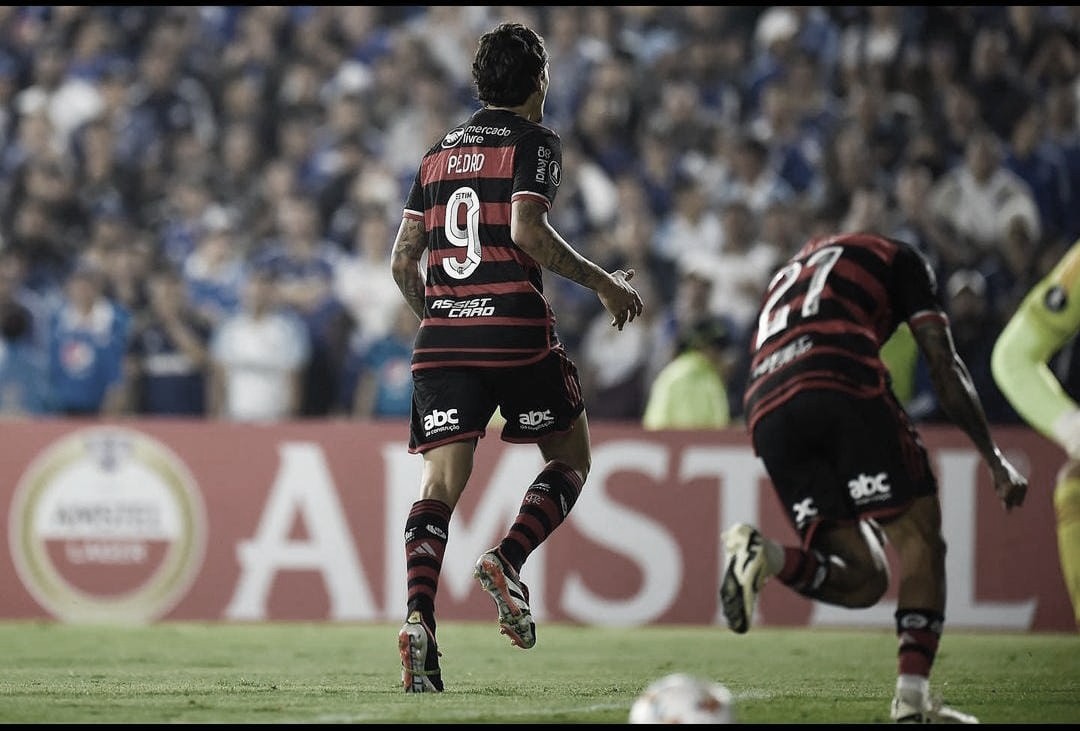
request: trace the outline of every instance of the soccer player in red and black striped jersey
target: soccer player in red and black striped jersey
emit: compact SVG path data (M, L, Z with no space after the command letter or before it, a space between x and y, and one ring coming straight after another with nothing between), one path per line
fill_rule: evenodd
M392 253L392 275L420 322L412 359L413 397L409 451L424 456L421 496L407 515L404 540L407 565L407 619L398 636L405 692L443 691L436 639L435 601L452 512L471 475L474 451L497 408L505 420L500 437L507 442L536 443L546 464L525 491L518 516L500 543L479 557L473 573L496 603L501 631L517 646L528 649L537 641L526 588L518 575L526 559L568 516L587 477L591 460L589 431L576 368L556 334L555 317L544 294L544 268L594 291L619 330L643 312L642 299L629 282L634 270L607 272L577 252L547 221L561 178L561 143L557 133L541 124L549 81L547 53L542 38L527 26L506 22L481 36L471 69L481 109L449 131L424 155L407 199Z
M770 576L812 600L850 608L872 607L884 596L890 581L884 548L886 539L896 553L900 569L896 621L898 641L898 679L891 711L893 721L975 722L974 717L930 701L929 676L943 627L946 598L945 549L937 482L920 437L891 390L889 374L878 351L900 325L906 322L929 366L935 390L951 419L968 435L990 470L994 489L1006 511L1023 503L1028 482L1003 456L994 441L967 367L957 354L932 270L917 250L901 242L870 234L845 234L811 239L775 273L764 294L750 343L751 363L745 399L746 422L756 451L802 545L782 546L746 523L737 523L724 532L727 561L719 595L728 626L738 634L748 631L757 595Z

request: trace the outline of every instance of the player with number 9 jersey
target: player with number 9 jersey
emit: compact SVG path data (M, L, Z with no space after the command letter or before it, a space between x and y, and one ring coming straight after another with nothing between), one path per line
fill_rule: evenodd
M524 196L552 207L561 177L561 142L555 131L507 110L484 107L450 131L424 155L405 205L404 217L422 221L429 234L424 312L414 349L413 369L458 365L492 367L527 364L542 359L557 343L554 316L544 296L541 266L513 242L510 229L512 200Z
M476 446L497 409L504 420L500 436L504 441L536 444L545 464L526 486L518 514L501 540L477 559L473 575L497 605L500 631L525 650L537 643L528 590L519 575L528 557L565 521L587 479L592 457L585 403L575 365L556 336L554 316L543 293L543 268L593 290L619 330L643 313L643 299L629 283L634 269L608 272L576 251L550 224L547 217L561 179L561 149L558 135L541 124L550 81L547 52L541 36L521 23L503 23L480 37L472 67L480 109L449 131L422 156L391 253L391 272L406 302L421 321L412 358L413 389L409 451L423 455L420 497L411 507L405 522L404 544L407 576L406 621L398 636L404 692L441 692L444 688L439 657L435 603L452 514L471 476Z

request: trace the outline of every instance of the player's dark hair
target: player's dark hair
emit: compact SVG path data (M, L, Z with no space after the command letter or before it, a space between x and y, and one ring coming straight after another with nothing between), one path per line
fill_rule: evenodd
M521 23L503 23L481 36L472 66L472 72L478 99L485 104L504 107L510 107L522 105L538 87L538 83L548 59L543 40L536 32Z

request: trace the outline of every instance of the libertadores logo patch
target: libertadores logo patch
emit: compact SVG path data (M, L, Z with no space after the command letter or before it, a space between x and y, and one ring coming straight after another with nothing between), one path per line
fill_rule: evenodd
M137 430L114 427L89 427L67 435L48 446L30 463L15 490L9 516L9 544L15 567L25 587L42 607L59 619L74 623L147 623L164 615L182 598L199 571L204 556L207 524L201 492L183 461L163 443Z

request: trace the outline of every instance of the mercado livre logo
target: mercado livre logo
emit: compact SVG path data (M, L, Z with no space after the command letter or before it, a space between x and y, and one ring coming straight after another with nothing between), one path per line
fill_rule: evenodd
M200 569L205 548L206 520L202 498L195 481L183 461L164 444L139 431L113 427L91 427L68 434L45 448L28 466L14 492L9 529L10 550L21 581L39 604L54 616L67 622L136 623L153 621L169 611L183 596Z

